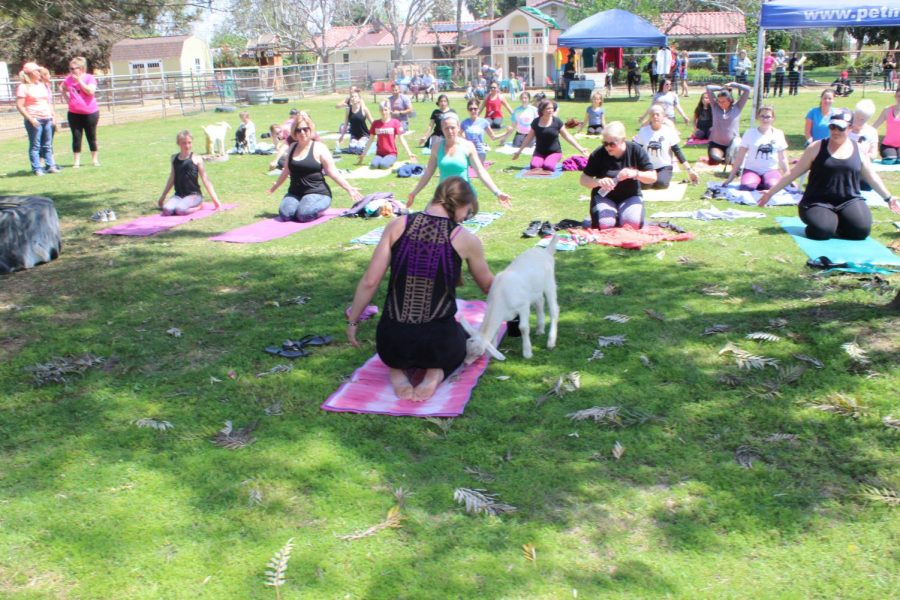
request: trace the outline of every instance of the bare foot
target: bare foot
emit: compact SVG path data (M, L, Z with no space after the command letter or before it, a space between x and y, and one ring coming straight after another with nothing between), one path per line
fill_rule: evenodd
M401 400L414 400L414 390L405 373L399 369L390 369L390 377L391 383L397 396Z
M428 369L421 383L415 387L413 400L419 402L424 402L432 397L437 387L443 379L443 370L439 369Z

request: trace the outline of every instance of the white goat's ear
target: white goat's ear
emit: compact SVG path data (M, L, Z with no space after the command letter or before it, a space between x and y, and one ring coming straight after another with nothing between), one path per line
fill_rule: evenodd
M498 360L503 361L505 360L505 356L500 351L495 348L493 344L485 340L484 343L486 351L491 354L492 357Z
M479 335L478 331L462 316L460 316L460 322L465 331L472 337L475 337Z

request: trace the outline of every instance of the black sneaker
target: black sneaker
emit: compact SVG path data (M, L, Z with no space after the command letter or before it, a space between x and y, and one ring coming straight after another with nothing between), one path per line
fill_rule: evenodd
M539 233L541 229L542 223L541 221L532 221L527 228L523 232L521 237L530 238L536 237Z
M552 236L555 231L554 226L550 222L544 221L540 226L539 233L541 237L548 236Z

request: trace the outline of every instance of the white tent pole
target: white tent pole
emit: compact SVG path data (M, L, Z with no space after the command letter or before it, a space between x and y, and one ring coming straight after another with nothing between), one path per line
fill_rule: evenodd
M750 118L750 127L755 126L756 114L762 100L762 79L763 63L765 55L765 29L760 27L758 31L757 47L754 84L754 96L752 104L753 109Z

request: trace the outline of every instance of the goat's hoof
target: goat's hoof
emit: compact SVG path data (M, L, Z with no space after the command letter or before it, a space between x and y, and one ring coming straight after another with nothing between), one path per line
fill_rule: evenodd
M528 351L523 351L523 356L525 359L529 359L532 358L533 354L530 350Z

